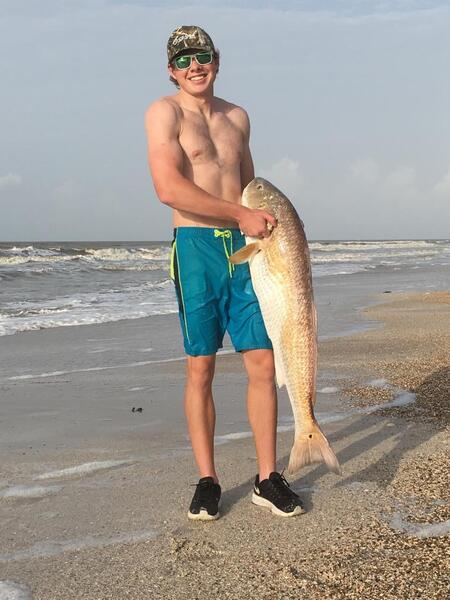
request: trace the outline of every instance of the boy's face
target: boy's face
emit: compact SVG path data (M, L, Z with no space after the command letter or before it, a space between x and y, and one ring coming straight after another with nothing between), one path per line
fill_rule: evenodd
M185 50L177 56L187 56L191 57L189 66L183 69L176 66L175 59L168 65L169 74L177 81L181 89L192 95L202 95L213 85L217 72L219 64L218 59L212 56L212 61L208 64L200 64L208 58L204 50ZM198 52L200 54L198 62L194 57Z

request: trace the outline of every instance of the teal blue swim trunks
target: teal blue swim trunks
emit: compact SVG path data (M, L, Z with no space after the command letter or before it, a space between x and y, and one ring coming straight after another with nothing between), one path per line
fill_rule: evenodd
M252 349L273 349L264 324L259 304L252 285L248 263L233 265L228 261L229 256L245 245L245 238L238 229L225 229L198 227L179 227L174 230L170 267L171 277L174 282L178 301L180 322L183 335L185 352L191 356L214 355L223 345L224 333L228 331L235 350L239 352Z

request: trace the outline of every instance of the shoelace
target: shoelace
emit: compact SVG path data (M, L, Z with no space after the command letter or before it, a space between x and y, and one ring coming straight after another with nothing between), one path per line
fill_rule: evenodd
M284 470L285 470L284 468L280 474L280 477L289 488L290 488L290 484L289 483L284 476Z

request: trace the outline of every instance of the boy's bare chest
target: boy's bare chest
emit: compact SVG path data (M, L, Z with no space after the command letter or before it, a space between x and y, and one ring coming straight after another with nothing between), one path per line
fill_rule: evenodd
M180 143L183 149L187 159L192 165L214 161L221 166L232 166L237 163L240 163L243 149L243 136L241 130L226 117L216 118L208 122L194 115L184 119L180 139Z

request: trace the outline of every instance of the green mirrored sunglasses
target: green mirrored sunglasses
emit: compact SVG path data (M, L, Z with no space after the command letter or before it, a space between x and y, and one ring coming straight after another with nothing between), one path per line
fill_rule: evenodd
M173 62L176 68L180 70L184 70L188 69L191 65L192 60L194 57L198 64L203 65L211 64L213 59L213 52L207 51L209 52L200 52L190 55L184 55L176 57Z

